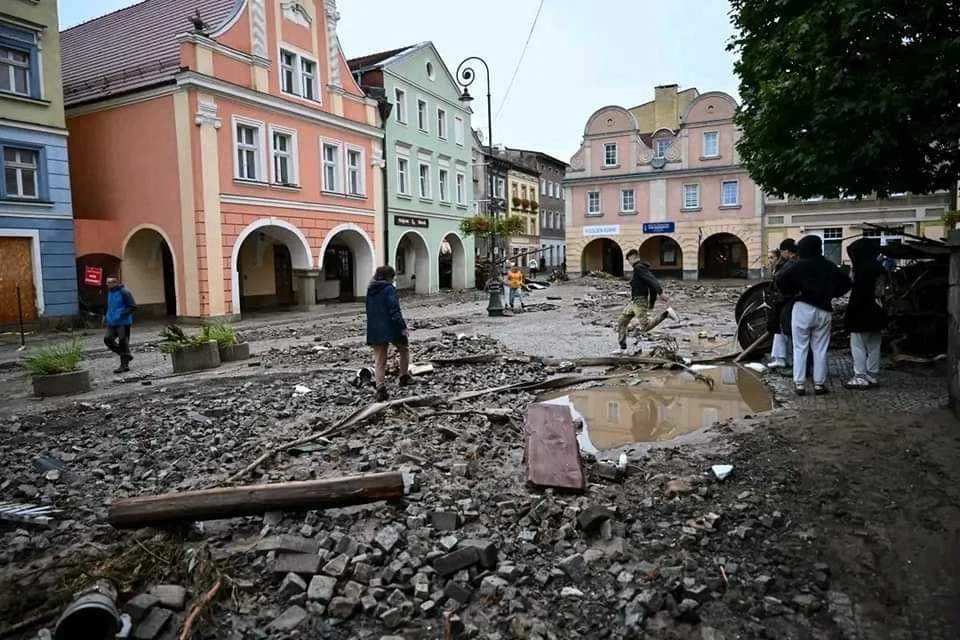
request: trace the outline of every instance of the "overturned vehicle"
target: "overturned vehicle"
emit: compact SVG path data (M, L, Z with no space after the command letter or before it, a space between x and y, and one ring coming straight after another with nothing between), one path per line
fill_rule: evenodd
M945 243L923 238L917 238L913 241L893 243L880 247L882 255L897 265L886 270L877 288L878 300L887 312L888 322L884 335L884 344L894 356L933 358L946 353L949 321L948 302L949 250ZM738 341L742 349L752 351L769 350L772 338L767 333L767 315L771 308L771 279L750 286L739 298L735 308ZM847 301L843 298L834 302L834 319L831 346L846 346L848 337L843 320Z

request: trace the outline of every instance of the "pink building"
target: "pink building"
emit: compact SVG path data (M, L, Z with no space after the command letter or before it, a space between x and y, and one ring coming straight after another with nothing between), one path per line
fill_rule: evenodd
M739 135L732 119L736 105L731 97L721 92L699 93L695 88L679 91L676 85L656 87L654 100L629 109L609 105L596 111L586 123L580 150L573 156L566 174L566 233L568 270L574 273L599 270L621 275L625 268L623 255L631 248L638 248L642 256L661 275L687 278L746 277L758 274L761 266L761 224L762 202L759 191L740 164L735 145Z
M63 75L69 142L78 263L119 270L143 307L158 314L192 318L235 317L245 310L282 307L308 308L326 299L351 300L363 296L375 263L375 238L380 237L382 133L375 103L365 97L348 71L337 37L335 0L284 2L260 0L148 0L62 32ZM95 305L101 291L81 284L81 299Z

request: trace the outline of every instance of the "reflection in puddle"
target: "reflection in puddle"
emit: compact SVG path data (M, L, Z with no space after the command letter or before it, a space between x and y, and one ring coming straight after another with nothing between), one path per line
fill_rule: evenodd
M632 443L664 441L705 428L722 421L772 409L772 398L759 376L746 369L733 366L701 367L697 372L714 380L713 391L688 373L662 375L646 374L640 384L635 386L608 385L575 391L543 402L569 406L574 420L582 420L583 428L578 437L582 451L594 454Z

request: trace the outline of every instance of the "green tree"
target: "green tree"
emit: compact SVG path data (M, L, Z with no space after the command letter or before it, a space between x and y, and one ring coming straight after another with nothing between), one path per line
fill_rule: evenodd
M956 0L731 0L735 34L728 48L740 56L734 68L739 77L741 104L735 119L743 133L737 147L744 165L765 191L780 196L786 193L799 197L886 194L893 192L927 193L940 189L955 191L960 167L960 2Z

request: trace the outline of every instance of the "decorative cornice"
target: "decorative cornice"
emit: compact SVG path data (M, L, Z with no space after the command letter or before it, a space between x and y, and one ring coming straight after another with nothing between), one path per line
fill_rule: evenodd
M670 169L641 172L623 173L599 176L565 177L562 182L563 185L575 186L605 183L612 183L632 181L648 181L673 178L685 178L701 176L709 176L727 174L746 174L746 169L741 165L725 165L717 167L702 167L686 169Z
M330 205L322 203L247 196L225 193L220 193L220 202L224 204L232 204L312 211L320 212L349 214L364 217L373 217L375 213L374 209L336 205Z

